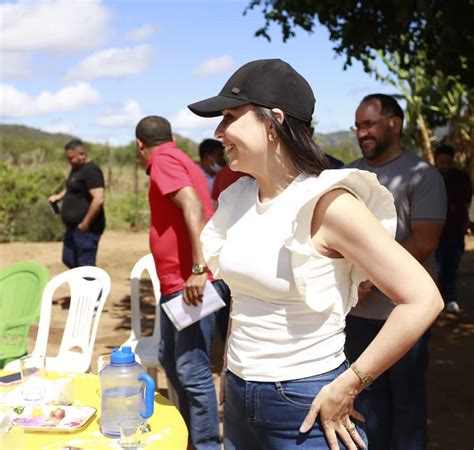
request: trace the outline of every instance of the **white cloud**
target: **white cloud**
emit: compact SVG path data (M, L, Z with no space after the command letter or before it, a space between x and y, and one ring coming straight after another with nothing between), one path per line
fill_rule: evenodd
M228 72L236 67L234 60L228 55L223 56L206 60L197 67L192 72L194 76L200 78L207 77Z
M184 109L179 110L175 116L170 119L173 129L188 130L205 129L209 129L216 126L222 118L205 118L198 116L193 113L187 108L182 108Z
M125 48L111 48L98 51L87 57L69 70L66 76L69 79L73 79L80 80L98 78L117 78L129 75L137 74L143 71L151 61L153 56L153 51L151 47L147 45L140 45L140 46Z
M157 29L153 26L149 24L146 24L142 26L134 29L133 29L126 33L125 38L130 41L142 41L148 39Z
M175 113L177 114L169 119L172 126L173 131L183 136L188 137L198 142L199 142L206 138L213 138L215 129L222 118L221 117L213 118L205 118L197 116L186 108L184 108Z
M24 78L31 75L31 71L28 70L27 65L28 56L22 53L2 51L0 67L0 79L17 78Z
M111 147L115 147L119 146L126 145L133 139L133 135L124 137L120 136L120 137L115 136L103 135L95 135L87 136L87 135L83 137L83 141L107 145Z
M25 93L8 84L0 84L0 117L9 118L32 117L54 112L65 112L96 104L99 102L100 97L98 92L87 83L80 82L73 85L67 86L54 93L47 91L43 91L35 97Z
M98 118L96 122L100 125L106 127L114 128L127 127L134 127L137 123L143 116L140 106L137 101L133 100L128 100L122 104L119 108L113 108L114 112Z
M63 0L21 0L16 3L5 3L0 6L2 45L2 50L17 51L49 51L67 54L96 48L104 43L108 34L108 22L110 14L107 8L98 0L79 1Z
M108 145L112 147L116 147L121 145L125 145L133 139L129 139L124 141L120 139L113 136L110 137L104 138L102 141L103 143Z
M56 122L45 126L41 127L42 130L51 133L62 133L72 135L76 135L77 131L74 126L70 123L62 122Z

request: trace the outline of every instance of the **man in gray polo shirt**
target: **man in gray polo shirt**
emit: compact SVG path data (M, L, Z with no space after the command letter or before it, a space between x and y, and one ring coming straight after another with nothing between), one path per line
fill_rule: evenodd
M398 219L396 238L424 267L434 278L436 273L436 263L434 254L446 215L446 192L442 177L436 169L411 152L402 148L400 141L404 118L403 111L393 97L381 93L365 96L357 109L354 130L364 157L351 163L347 167L353 167L375 173L380 183L389 189L394 196ZM404 357L358 396L354 407L365 416L370 448L377 450L425 450L427 442L426 372L428 359L429 330ZM359 302L347 318L346 335L346 353L350 361L355 361L377 334L396 304L383 294L368 279L359 286Z

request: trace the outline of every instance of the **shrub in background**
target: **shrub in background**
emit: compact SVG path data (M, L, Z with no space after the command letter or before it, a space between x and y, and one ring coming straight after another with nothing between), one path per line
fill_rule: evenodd
M48 196L61 190L64 183L65 176L63 171L58 168L56 164L47 164L34 168L30 167L26 168L15 166L0 162L0 242L8 242L14 240L19 235L16 230L17 224L17 219L20 213L25 214L29 207L33 206L40 199L47 199ZM30 217L31 224L34 224L36 220L35 216Z
M149 225L149 211L148 206L147 193L143 190L137 197L133 192L116 190L112 190L107 193L105 207L106 220L108 229L128 229L133 228L146 229Z
M42 198L32 205L29 205L21 211L20 211L15 220L14 236L14 240L18 241L35 242L43 242L58 241L62 240L65 228L59 214L54 214L49 202L46 198Z

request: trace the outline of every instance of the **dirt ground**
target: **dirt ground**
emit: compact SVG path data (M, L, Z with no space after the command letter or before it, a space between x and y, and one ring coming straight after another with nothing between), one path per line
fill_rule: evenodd
M430 345L430 366L428 375L429 397L429 450L457 450L474 448L474 435L472 428L474 421L474 391L472 382L474 370L474 238L470 236L467 240L467 251L463 258L459 274L459 298L463 311L458 315L442 313L433 327ZM110 352L113 347L126 341L130 333L130 272L135 262L148 252L148 238L145 232L125 232L107 231L101 239L97 264L108 272L112 280L112 290L103 312L95 346L92 368L95 372L95 362L98 355ZM0 268L17 261L34 260L47 266L53 277L66 269L61 262L62 243L11 243L0 245ZM53 356L58 349L67 312L67 292L59 291L54 303L48 352ZM144 281L141 293L144 314L142 320L143 327L150 334L153 323L154 301L150 282ZM214 347L215 374L219 372L219 354L221 347L218 342ZM36 327L32 327L30 335L30 350L36 337ZM161 374L158 379L160 388L164 388L164 379Z

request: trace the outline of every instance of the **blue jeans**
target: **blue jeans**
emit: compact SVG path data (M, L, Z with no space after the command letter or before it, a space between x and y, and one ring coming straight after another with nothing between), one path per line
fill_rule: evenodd
M225 292L225 296L224 300L226 305L217 312L216 323L216 327L220 337L223 342L225 343L227 335L228 326L230 313L231 301L231 294L230 289L227 285L223 280L219 280L219 284Z
M457 239L448 239L439 241L436 251L436 256L438 272L438 285L443 298L446 303L453 301L457 301L456 286L456 280L459 264L465 248L464 237Z
M408 353L356 397L355 409L365 416L367 433L370 450L425 450L427 445L427 411L426 372L428 364L428 352L429 330L421 338ZM374 338L385 322L381 320L373 320L352 316L346 316L346 355L351 362L356 360Z
M71 228L67 228L64 236L62 261L69 269L81 266L96 266L96 258L100 236L99 234L88 231L81 231L78 227Z
M217 399L211 371L210 356L211 341L216 322L217 311L196 323L180 331L176 329L165 313L161 313L161 337L159 353L159 359L169 381L175 390L179 400L179 409L188 427L191 442L196 450L220 450L219 420L218 416ZM213 285L218 293L225 302L229 302L230 291L223 281L214 281ZM162 305L178 295L183 291L179 291L172 294L162 296L160 301Z
M308 433L300 434L299 429L310 408L312 401L322 387L329 383L347 369L348 365L346 361L338 368L329 372L312 377L280 382L258 382L246 381L227 370L225 378L224 429L224 450L279 450L300 449L325 450L329 448L318 420ZM366 443L366 435L360 423L352 419L356 425L359 433ZM339 448L346 449L345 445L339 441Z

